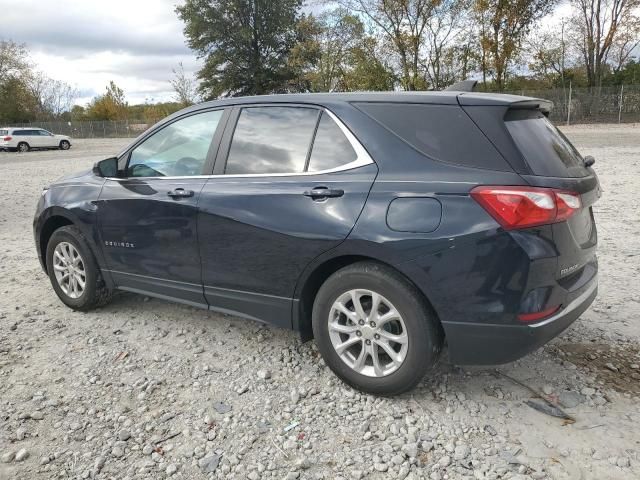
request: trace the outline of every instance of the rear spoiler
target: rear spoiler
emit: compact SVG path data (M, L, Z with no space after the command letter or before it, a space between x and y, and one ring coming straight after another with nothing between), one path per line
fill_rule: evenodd
M519 102L515 102L510 105L509 109L535 109L540 110L547 117L553 107L553 102L548 100L540 99L532 99L530 100L526 100Z
M464 107L469 106L501 106L510 109L535 109L539 110L547 116L553 107L553 102L543 99L507 94L468 92L462 92L457 96L459 105Z

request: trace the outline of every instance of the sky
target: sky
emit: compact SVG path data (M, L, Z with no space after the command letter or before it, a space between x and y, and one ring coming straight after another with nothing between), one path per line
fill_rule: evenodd
M187 73L196 73L200 63L186 45L182 24L175 12L175 6L181 2L177 0L0 0L0 38L7 39L26 44L31 53L31 59L35 67L55 79L65 81L78 89L81 96L76 103L85 104L96 95L104 93L107 84L112 80L123 89L130 105L147 101L170 101L174 95L169 81L173 76L172 69L182 62Z
M127 100L130 104L173 100L173 92L168 80L174 77L172 71L181 61L187 74L195 74L202 64L184 43L183 24L175 12L175 6L183 0L0 0L0 39L7 39L26 44L31 53L31 59L35 67L53 79L65 81L79 90L80 96L75 103L82 105L88 103L94 96L104 93L107 84L112 80L124 90ZM549 23L567 14L566 4L560 7Z

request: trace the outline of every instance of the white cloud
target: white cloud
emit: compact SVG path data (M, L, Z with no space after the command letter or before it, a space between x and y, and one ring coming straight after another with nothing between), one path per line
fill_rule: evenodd
M140 103L152 98L156 101L170 100L173 94L169 81L173 77L172 70L182 61L187 72L195 72L199 66L194 54L187 48L182 30L183 25L175 13L176 0L113 0L107 1L57 0L53 1L21 0L0 0L1 24L0 37L26 43L36 66L50 77L70 83L79 89L83 96L77 103L85 103L94 95L102 93L110 80L114 80L124 91L129 103Z

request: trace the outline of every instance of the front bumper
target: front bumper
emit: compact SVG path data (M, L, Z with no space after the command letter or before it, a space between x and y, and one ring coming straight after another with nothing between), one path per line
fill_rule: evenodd
M449 356L452 363L463 365L494 365L506 363L516 360L539 348L560 334L574 322L591 305L597 294L597 275L590 282L573 295L573 299L557 313L537 323L529 325L504 325L457 322L442 322L449 342Z

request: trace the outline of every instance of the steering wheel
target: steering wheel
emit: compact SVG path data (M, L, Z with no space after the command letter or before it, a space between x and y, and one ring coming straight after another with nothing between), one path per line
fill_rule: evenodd
M202 172L203 162L192 157L183 157L176 162L174 166L174 170L176 174L181 175L200 175Z

